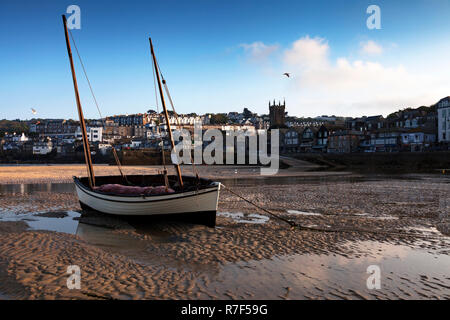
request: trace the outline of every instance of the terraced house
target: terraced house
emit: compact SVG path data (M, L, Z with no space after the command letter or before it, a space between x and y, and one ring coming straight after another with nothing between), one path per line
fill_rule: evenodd
M438 111L438 141L441 142L450 142L450 96L440 100L437 105Z

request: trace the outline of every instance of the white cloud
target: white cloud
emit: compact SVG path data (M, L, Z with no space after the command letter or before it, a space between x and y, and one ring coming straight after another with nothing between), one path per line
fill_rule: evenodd
M284 57L287 64L308 69L313 68L317 68L326 67L328 62L328 56L329 48L328 44L324 39L318 38L311 39L308 35L304 38L302 38L294 42L291 49L285 51L285 55Z
M359 60L352 60L344 57L334 60L330 59L330 49L328 44L324 39L304 37L294 42L291 48L285 50L283 58L284 68L288 69L295 75L286 93L286 97L289 113L297 115L319 115L323 114L350 115L362 115L387 114L401 107L410 106L431 105L438 97L448 95L448 89L450 85L450 79L429 70L425 73L414 73L401 64L393 66L386 66L378 62Z
M359 51L363 54L370 55L379 55L383 53L383 47L375 42L371 40L368 40L370 41L360 43L361 50Z
M275 44L276 45L267 45L262 42L252 42L254 43L246 44L241 44L240 47L244 48L245 52L248 54L249 58L253 61L260 62L265 60L273 53L278 50L279 46Z

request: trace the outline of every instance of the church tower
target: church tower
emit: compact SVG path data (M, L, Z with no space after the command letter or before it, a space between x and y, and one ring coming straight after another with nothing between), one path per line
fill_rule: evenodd
M283 104L279 101L277 105L274 99L272 106L270 100L269 103L269 109L270 127L273 128L280 128L285 127L285 100Z

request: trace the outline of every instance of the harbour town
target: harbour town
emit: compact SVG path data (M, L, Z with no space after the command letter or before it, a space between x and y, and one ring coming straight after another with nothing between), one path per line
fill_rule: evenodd
M23 0L0 3L2 38L0 90L0 300L70 300L95 300L103 318L106 310L116 313L117 304L99 305L102 300L147 300L128 308L119 304L120 312L138 312L136 306L153 317L160 311L168 319L197 317L275 319L284 318L283 311L299 316L307 306L285 300L450 300L450 114L448 42L441 40L449 36L448 4L414 1L405 6L393 1L368 6L356 0L343 4L331 1L231 1L115 2L84 1L66 6L54 0L44 4ZM85 311L72 304L60 315ZM313 306L315 313L338 309ZM410 19L395 19L397 12L410 15ZM426 21L418 28L415 21Z
M220 114L184 114L176 115L172 110L169 122L174 130L183 129L194 135L195 125L200 126L202 131L213 129L219 130L225 138L232 132L244 132L248 135L254 134L261 130L279 129L279 153L289 155L322 154L425 152L450 151L450 97L446 97L429 106L404 108L387 116L366 116L357 118L333 116L319 116L312 118L301 118L287 115L285 102L269 102L268 114L259 115L246 108L241 112L231 112ZM0 121L1 162L6 163L57 163L72 162L76 159L82 160L81 130L78 121L70 119L33 119L29 120ZM87 132L93 157L104 163L112 162L111 148L115 148L122 158L124 153L132 155L134 150L139 151L156 152L162 148L169 150L170 144L163 114L150 109L147 113L127 115L117 115L95 120L87 120ZM161 164L161 159L149 159L150 163ZM208 145L208 141L202 141L202 149Z

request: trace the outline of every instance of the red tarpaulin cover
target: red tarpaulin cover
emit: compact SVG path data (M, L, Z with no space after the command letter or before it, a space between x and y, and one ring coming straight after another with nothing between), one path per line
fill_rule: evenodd
M126 186L118 184L106 184L98 187L94 187L94 190L102 192L123 195L155 195L170 194L176 192L172 189L168 187L167 191L165 186L160 186L154 187L150 186L146 187L130 186Z

